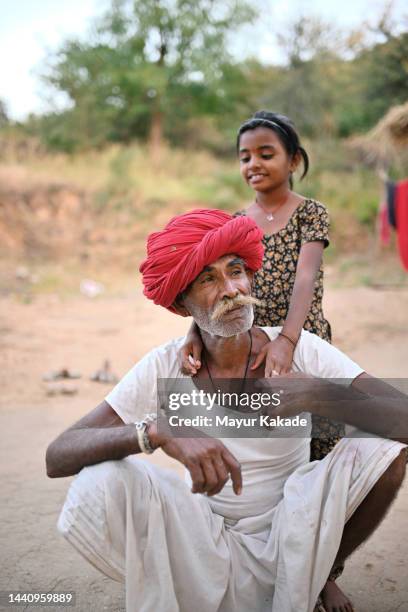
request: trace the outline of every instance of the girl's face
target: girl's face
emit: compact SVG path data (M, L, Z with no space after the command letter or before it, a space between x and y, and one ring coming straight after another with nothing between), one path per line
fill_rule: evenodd
M255 191L266 192L273 190L285 184L289 184L290 173L295 170L299 162L299 156L295 157L289 156L282 142L274 131L265 127L259 127L243 133L240 138L239 149L240 171L243 178Z

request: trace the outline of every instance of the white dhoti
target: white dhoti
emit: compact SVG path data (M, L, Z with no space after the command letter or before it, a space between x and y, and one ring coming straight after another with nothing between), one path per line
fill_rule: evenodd
M82 470L71 486L58 523L59 530L90 563L112 578L126 583L126 608L130 612L311 612L330 571L338 550L345 524L376 482L399 454L405 445L377 438L343 439L324 460L299 466L286 480L279 494L280 499L272 508L235 520L220 514L220 506L211 498L191 493L189 486L173 472L159 468L133 457L118 461L108 461Z

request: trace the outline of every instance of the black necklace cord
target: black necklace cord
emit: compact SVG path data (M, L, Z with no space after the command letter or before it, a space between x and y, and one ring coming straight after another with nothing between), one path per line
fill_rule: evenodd
M244 374L240 391L240 394L242 394L244 390L251 356L253 343L251 328L248 332L250 340L250 344ZM208 374L214 393L216 390L207 360L203 353L202 359Z

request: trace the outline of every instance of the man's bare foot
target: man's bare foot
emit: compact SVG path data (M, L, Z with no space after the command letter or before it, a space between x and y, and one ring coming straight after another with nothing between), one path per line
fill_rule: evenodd
M325 585L321 593L321 598L326 612L354 612L354 608L351 602L341 590L335 581L330 581L328 580Z

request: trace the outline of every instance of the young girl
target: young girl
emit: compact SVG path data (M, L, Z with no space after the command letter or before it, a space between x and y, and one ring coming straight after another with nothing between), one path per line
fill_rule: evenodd
M265 377L289 373L297 341L303 328L331 342L331 326L324 317L322 308L323 286L322 253L328 243L329 217L324 205L312 199L303 197L293 191L293 173L303 161L303 178L307 173L309 166L308 155L301 145L293 123L286 116L266 111L259 111L239 128L237 139L237 150L242 178L254 189L255 198L246 210L236 213L247 215L254 219L264 232L263 242L265 250L263 268L254 276L253 295L263 302L261 307L255 307L255 326L282 326L282 330L277 339L268 343L259 354L251 369L257 369L265 359ZM322 435L312 440L311 459L321 459L331 450L343 433L343 427L323 419L314 419L314 427ZM194 326L190 330L182 352L183 368L188 373L195 374L200 365L201 340ZM193 355L194 363L188 355Z
M238 129L237 149L242 177L254 191L254 200L246 209L235 214L251 216L264 232L263 244L265 249L263 267L254 277L253 295L262 301L262 306L255 307L255 326L283 326L278 338L268 343L258 355L251 368L256 370L265 360L265 377L288 373L291 368L294 350L303 328L331 342L331 326L324 317L322 308L323 288L323 272L322 261L323 249L329 245L329 218L325 206L311 198L307 198L293 191L293 174L303 162L302 178L306 175L309 167L308 155L300 144L299 137L291 120L282 115L266 111L258 111ZM344 426L323 418L313 417L313 430L317 436L311 440L311 460L322 459L334 446L344 433ZM200 360L202 345L198 331L192 325L181 354L184 373L194 375L201 366ZM331 579L322 592L322 599L328 612L335 609L349 609L350 603Z

